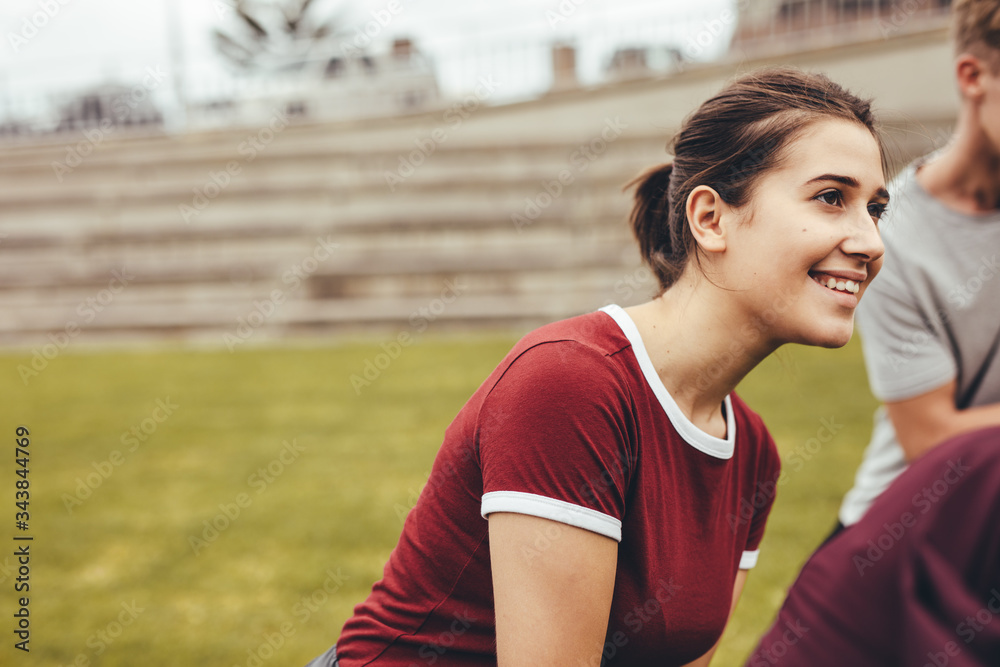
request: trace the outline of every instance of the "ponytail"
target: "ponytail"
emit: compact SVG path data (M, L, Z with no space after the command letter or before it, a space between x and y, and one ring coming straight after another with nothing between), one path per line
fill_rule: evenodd
M686 226L672 224L671 189L670 185L673 163L666 163L647 170L636 177L625 186L624 190L635 188L633 209L629 217L633 232L639 244L640 254L656 275L663 290L669 287L681 275L687 258L687 245L683 237Z

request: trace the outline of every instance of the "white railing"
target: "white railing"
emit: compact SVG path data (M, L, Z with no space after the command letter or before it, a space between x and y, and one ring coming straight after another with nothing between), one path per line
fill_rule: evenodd
M737 4L748 8L735 39L736 45L748 49L772 50L785 48L800 49L803 44L824 45L831 42L838 43L888 38L946 24L950 16L951 0L782 0L778 2L760 4L774 4L771 12L752 12L749 6L759 4L756 0L737 0Z
M330 59L351 50L350 36L331 50L328 58L316 58L298 71L271 76L233 74L216 63L176 62L177 53L152 53L111 60L95 58L88 69L115 73L120 89L112 103L124 96L130 113L151 103L162 113L164 125L152 124L148 128L175 132L207 127L257 123L259 114L272 114L275 109L320 119L397 114L447 106L475 94L479 104L498 104L537 98L553 90L579 86L595 86L630 77L661 76L728 57L739 59L758 52L777 53L830 44L886 38L946 23L951 0L737 0L656 21L639 21L626 26L595 16L588 23L572 22L577 0L565 0L544 13L549 29L540 20L531 34L436 38L415 43L419 54L399 65L383 42L382 50L366 51L376 66L359 68L357 59L344 58L341 71L333 77L324 73ZM40 73L26 78L21 65L0 66L0 138L67 128L64 116L83 91L64 83L46 87L46 78L56 81L51 71L83 67L86 63L50 63L34 66ZM488 95L483 98L484 81L490 82Z

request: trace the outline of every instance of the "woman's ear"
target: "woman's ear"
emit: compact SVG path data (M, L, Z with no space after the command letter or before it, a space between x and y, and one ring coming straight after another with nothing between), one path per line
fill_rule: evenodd
M687 220L693 236L699 247L705 252L716 253L725 251L727 241L725 227L721 224L723 211L726 206L719 194L711 187L703 185L699 185L689 194L686 205Z

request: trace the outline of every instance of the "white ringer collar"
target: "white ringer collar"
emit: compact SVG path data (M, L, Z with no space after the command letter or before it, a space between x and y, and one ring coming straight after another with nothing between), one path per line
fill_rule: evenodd
M682 438L694 448L704 453L720 459L729 459L733 456L735 445L735 423L730 394L724 398L727 424L727 438L721 439L710 435L699 428L684 415L662 382L653 365L638 330L630 316L618 305L612 304L599 309L614 319L630 343L632 350L649 386L658 399L668 418Z

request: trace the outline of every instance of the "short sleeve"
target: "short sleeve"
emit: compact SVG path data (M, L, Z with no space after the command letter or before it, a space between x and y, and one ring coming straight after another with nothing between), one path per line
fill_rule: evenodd
M899 262L906 260L888 249L888 242L885 265L866 291L858 306L857 319L861 335L867 372L872 392L880 401L905 400L940 387L956 377L957 371L954 358L938 325L939 314L926 311L915 294L911 282L900 271Z
M630 427L628 390L612 362L603 353L575 341L549 341L530 348L513 361L483 401L477 421L477 443L483 477L482 516L498 511L532 515L589 530L620 541L626 495L635 454L634 426Z
M746 543L740 562L739 569L748 570L756 566L759 556L761 542L763 538L768 518L776 496L781 466L777 449L772 437L761 422L758 437L762 439L761 464L759 468L754 500L752 504L754 508Z

